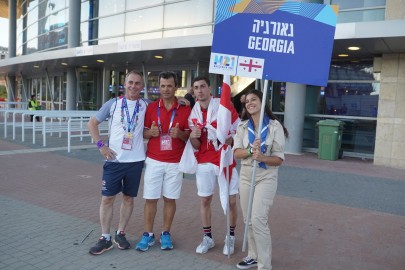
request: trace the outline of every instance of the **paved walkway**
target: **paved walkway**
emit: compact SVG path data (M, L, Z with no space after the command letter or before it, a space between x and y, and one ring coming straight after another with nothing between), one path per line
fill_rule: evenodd
M99 256L90 256L87 251L97 240L100 234L98 215L100 180L103 162L98 150L84 142L70 153L60 146L59 138L52 138L48 148L3 138L0 141L0 229L3 233L0 248L0 269L193 269L236 269L235 265L246 254L241 252L243 228L240 216L237 226L236 252L229 260L222 252L226 221L219 204L218 196L214 198L213 229L216 246L205 255L197 255L194 250L202 237L195 183L192 176L186 175L172 230L175 249L171 251L161 251L158 245L143 253L132 250L122 251L116 248ZM345 158L337 161L319 161L313 153L300 156L287 155L286 163L280 169L279 189L270 216L273 245L273 265L275 270L289 270L293 269L312 270L356 269L363 270L403 270L405 265L405 170L376 166L367 160ZM135 209L131 219L128 234L131 244L136 244L143 230L143 199L139 196L135 201ZM160 233L162 223L161 206L160 202L154 233ZM116 203L113 229L117 226L119 198Z

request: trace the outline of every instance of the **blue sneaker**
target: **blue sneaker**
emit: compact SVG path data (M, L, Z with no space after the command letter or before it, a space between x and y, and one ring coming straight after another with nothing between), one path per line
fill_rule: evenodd
M151 236L150 237L148 232L144 232L142 236L142 238L137 244L135 248L136 250L143 251L147 251L149 248L150 247L154 245L155 243L154 235Z
M161 247L162 250L169 250L173 249L173 246L170 233L167 231L162 232L162 233L160 237Z

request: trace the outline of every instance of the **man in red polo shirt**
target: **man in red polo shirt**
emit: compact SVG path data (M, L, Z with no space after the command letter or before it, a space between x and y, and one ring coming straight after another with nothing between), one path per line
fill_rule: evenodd
M144 138L149 139L147 146L147 157L145 161L144 188L143 197L146 199L144 207L144 214L145 230L141 239L136 246L136 250L147 251L150 246L154 245L155 239L153 232L153 225L157 210L157 203L162 194L164 200L163 217L163 229L160 236L161 250L169 250L173 248L170 231L176 208L176 201L180 196L183 176L178 167L185 145L190 133L188 123L188 119L191 109L187 106L180 106L175 95L178 85L177 77L175 73L171 72L162 72L158 78L159 83L160 99L150 104L146 110L144 130Z

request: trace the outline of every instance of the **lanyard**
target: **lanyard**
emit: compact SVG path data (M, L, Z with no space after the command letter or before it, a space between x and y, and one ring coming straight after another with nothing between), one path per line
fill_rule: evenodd
M126 99L125 96L122 101L121 114L121 120L124 131L126 131L130 132L134 130L136 126L138 121L138 117L137 114L139 111L139 100L138 98L133 114L131 119L129 113L129 112ZM127 119L127 131L124 124L124 112L123 114L124 108L126 113ZM135 119L136 116L136 121Z
M160 133L162 134L163 132L162 133L162 128L160 118L160 106L158 106L158 125ZM174 108L172 112L171 119L169 125L168 132L169 132L172 126L176 110L176 108Z

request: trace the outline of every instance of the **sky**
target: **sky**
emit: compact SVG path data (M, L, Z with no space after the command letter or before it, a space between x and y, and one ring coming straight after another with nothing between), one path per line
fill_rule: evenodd
M8 19L0 18L0 46L4 47L8 47Z

